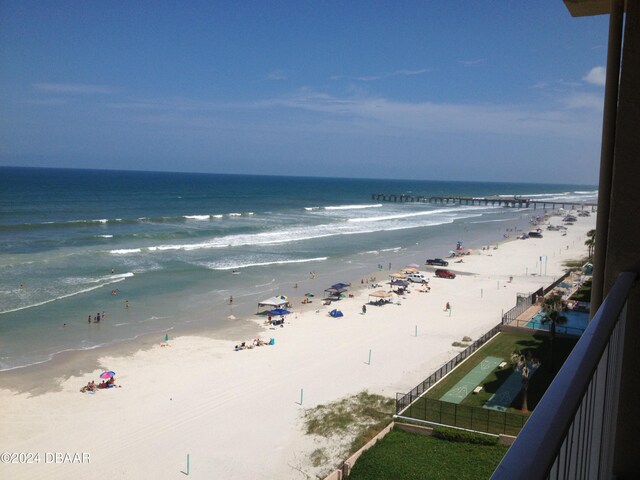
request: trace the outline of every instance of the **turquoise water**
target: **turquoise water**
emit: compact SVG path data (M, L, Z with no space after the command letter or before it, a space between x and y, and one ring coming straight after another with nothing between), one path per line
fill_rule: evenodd
M371 193L412 193L418 195L458 195L462 196L511 195L590 202L596 200L593 186L318 178L20 168L0 167L0 371L49 360L57 353L115 343L147 333L227 326L230 314L238 317L254 313L258 301L277 294L302 295L307 291L319 294L330 284L353 280L391 262L396 267L447 254L460 239L469 247L500 241L506 228L526 228L533 210L474 206L383 203L372 201ZM88 315L108 314L99 324L87 323ZM233 306L226 301L233 295Z
M559 333L574 335L579 335L583 333L588 325L589 317L589 313L568 311L561 314L567 318L566 324L556 324L556 332ZM545 330L550 330L550 323L541 323L543 316L541 312L535 316L526 325L526 327Z

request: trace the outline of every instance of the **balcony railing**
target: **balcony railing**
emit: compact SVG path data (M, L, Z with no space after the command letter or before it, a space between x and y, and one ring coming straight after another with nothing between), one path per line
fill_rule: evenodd
M613 459L615 431L625 328L627 317L626 305L630 290L636 278L636 273L621 273L612 289L520 433L492 476L491 480L545 479L611 478Z

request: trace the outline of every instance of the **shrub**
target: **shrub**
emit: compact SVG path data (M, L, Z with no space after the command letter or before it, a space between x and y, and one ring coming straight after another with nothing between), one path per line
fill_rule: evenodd
M485 445L497 445L499 439L496 437L455 429L436 426L433 430L433 436L440 439L449 441Z

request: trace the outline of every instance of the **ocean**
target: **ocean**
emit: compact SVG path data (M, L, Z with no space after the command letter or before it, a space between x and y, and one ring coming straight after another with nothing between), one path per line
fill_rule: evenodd
M335 283L353 281L380 270L378 279L386 278L388 271L410 263L423 264L426 257L445 256L461 240L467 248L499 242L508 229L527 228L529 218L542 210L481 206L380 202L372 199L372 193L466 196L513 195L560 201L596 202L596 186L263 176L0 167L0 371L49 361L60 352L89 349L135 339L145 334L174 335L187 330L227 328L238 319L255 314L258 301L276 295L287 295L296 301L308 292L321 299L324 289ZM106 314L98 324L87 321L102 313Z

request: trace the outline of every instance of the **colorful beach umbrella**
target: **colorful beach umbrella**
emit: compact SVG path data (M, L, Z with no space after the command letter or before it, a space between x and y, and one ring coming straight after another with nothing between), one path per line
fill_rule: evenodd
M115 377L115 372L111 371L104 371L100 376L101 379L107 379Z

